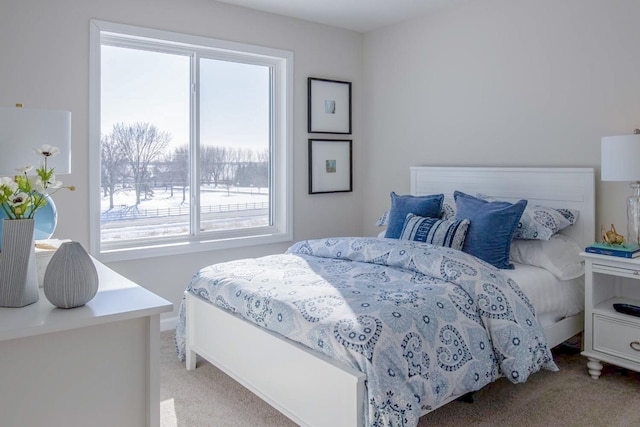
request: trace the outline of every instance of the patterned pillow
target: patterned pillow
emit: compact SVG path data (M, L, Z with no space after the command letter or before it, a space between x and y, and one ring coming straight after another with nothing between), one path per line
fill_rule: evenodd
M560 208L554 208L537 205L527 205L523 213L513 237L514 239L531 240L549 240L551 236L575 223L579 216L579 211L574 209ZM481 198L488 201L495 201L496 199L478 192L477 197Z
M375 224L376 226L380 227L387 226L388 224L389 211L386 211L383 215L378 218Z
M423 196L399 195L391 191L391 209L389 214L388 225L385 236L387 238L399 238L408 212L418 215L432 217L439 217L444 197L443 194Z
M441 214L441 219L449 220L454 219L455 219L456 215L456 210L455 201L452 200L446 197L443 203Z
M462 250L469 225L469 220L465 219L461 220L441 220L436 218L419 216L408 213L400 237L401 240L410 240L424 242L439 246L449 247L458 250Z
M537 240L549 240L551 236L573 224L577 221L579 214L579 210L569 209L559 209L535 205L527 207L523 213L521 220L514 234L514 239Z
M513 269L513 265L509 261L509 255L512 238L527 204L527 200L521 200L514 204L500 201L491 202L457 191L454 194L458 219L470 219L470 224L464 244L463 251L475 256L500 269Z

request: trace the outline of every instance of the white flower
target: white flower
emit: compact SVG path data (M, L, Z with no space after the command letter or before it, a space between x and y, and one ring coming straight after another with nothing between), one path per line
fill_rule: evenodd
M59 152L59 149L50 145L46 144L44 144L38 149L34 149L34 152L45 157L52 157L56 156Z
M8 177L4 177L0 178L0 188L5 189L5 188L9 190L9 192L14 193L18 190L18 184L12 179Z
M22 192L18 192L9 196L8 201L9 205L13 207L17 207L26 203L30 204L31 200L31 199L27 193Z
M30 179L31 181L32 189L37 192L41 193L45 193L46 189L46 187L43 182L39 176L35 176Z
M54 189L62 187L62 181L57 181L55 178L55 174L54 176L53 174L48 182L46 187Z
M27 173L33 169L33 166L31 165L27 165L25 166L20 168L16 168L15 170L18 174L22 175Z
M10 219L33 219L36 211L47 204L46 198L48 189L53 189L48 195L52 195L62 188L66 188L73 192L76 188L72 186L63 187L61 182L56 180L54 174L54 169L48 167L47 162L49 157L53 157L59 153L58 148L47 145L43 145L40 149L33 151L44 157L41 167L35 168L36 176L29 176L26 174L34 168L31 165L16 169L17 173L13 178L7 177L0 177L0 208L5 215Z

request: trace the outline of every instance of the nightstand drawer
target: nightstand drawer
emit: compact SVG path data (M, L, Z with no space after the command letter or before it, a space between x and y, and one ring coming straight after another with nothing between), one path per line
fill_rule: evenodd
M633 279L640 280L640 268L635 268L635 266L623 267L617 266L613 266L598 264L593 264L593 272L598 273L629 278Z
M593 319L593 350L629 360L635 362L640 362L640 324L631 322L622 321L615 319L594 314Z

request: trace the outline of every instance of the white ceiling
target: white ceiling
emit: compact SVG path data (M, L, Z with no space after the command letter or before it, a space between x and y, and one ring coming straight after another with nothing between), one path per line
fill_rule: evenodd
M366 32L419 16L440 8L449 6L469 0L217 0L222 2L296 18L343 28L359 32Z

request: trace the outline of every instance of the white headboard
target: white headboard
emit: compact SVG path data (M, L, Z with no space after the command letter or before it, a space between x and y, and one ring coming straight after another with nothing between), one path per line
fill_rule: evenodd
M595 185L594 170L590 168L500 168L478 167L411 167L411 195L423 195L444 193L445 198L453 199L453 191L458 190L474 196L480 193L502 200L514 202L521 199L527 199L529 203L552 207L576 209L580 211L577 223L561 232L571 237L584 248L594 242L596 230L595 219Z

